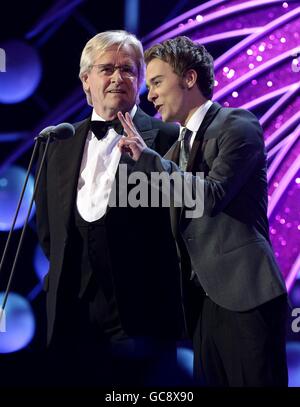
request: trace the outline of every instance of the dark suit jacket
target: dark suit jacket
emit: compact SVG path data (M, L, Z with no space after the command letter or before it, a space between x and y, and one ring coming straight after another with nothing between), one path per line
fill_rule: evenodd
M116 295L122 324L128 335L147 335L173 338L179 333L181 321L180 289L178 260L171 228L168 208L109 208L106 217L106 222ZM59 302L59 295L63 295L63 290L59 290L64 273L71 275L70 270L65 270L68 263L68 256L72 256L71 229L79 172L90 118L75 125L76 131L75 136L67 140L53 142L50 146L36 197L36 207L37 229L40 243L50 262L50 269L45 281L45 289L47 293L47 335L49 344L52 336ZM148 146L156 150L161 154L165 154L178 136L178 126L166 124L145 114L139 107L133 121ZM129 170L135 162L126 154L121 156L120 163L127 163Z
M206 114L195 139L189 159L187 170L194 173L192 181L195 190L196 172L204 172L204 199L204 213L202 217L191 219L186 218L184 207L178 217L177 228L189 255L192 269L196 273L203 288L210 298L219 305L233 311L246 311L286 292L284 281L275 260L269 240L267 210L266 158L262 130L254 114L241 109L223 108L215 102ZM181 172L174 162L178 161L179 145L175 143L164 159L151 149L145 149L134 170L150 173L154 171ZM176 224L173 228L176 235Z

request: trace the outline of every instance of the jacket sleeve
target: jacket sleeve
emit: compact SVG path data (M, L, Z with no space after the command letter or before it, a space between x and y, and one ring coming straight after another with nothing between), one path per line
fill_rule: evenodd
M173 162L162 158L159 154L148 148L144 150L140 158L136 164L134 170L144 172L150 177L153 172L165 172L169 174L178 173L187 185L191 184L193 196L203 201L201 204L206 215L210 216L214 216L223 210L234 197L238 194L260 162L264 162L265 158L263 137L261 128L255 116L246 110L235 109L228 115L220 132L218 139L218 154L214 159L209 172L205 178L199 172L199 175L191 175L191 173L182 172L178 166ZM199 196L198 191L203 191Z

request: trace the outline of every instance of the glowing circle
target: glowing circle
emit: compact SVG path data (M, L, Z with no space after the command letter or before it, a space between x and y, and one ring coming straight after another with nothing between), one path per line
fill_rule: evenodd
M5 309L5 323L2 319L0 334L0 353L11 353L19 350L27 346L33 338L35 331L35 321L32 309L28 301L20 295L15 293L11 292L8 297ZM0 292L0 306L2 305L4 294Z
M0 174L0 231L7 231L10 229L18 202L26 174L25 170L16 166L12 166ZM34 187L34 179L30 174L28 181L23 200L17 220L15 228L19 228L23 226L27 214ZM30 220L32 218L34 211L33 209L30 216Z
M16 40L11 40L0 44L0 48L4 50L6 59L6 71L0 74L0 103L10 104L22 102L32 95L36 89L41 79L41 64L39 56L34 48L22 41Z
M294 285L290 293L290 297L293 305L295 307L299 307L300 305L300 285L298 281L294 284ZM298 280L300 275L298 273L298 277L297 280ZM300 328L300 323L299 326Z
M34 256L34 264L35 272L37 276L42 283L43 279L48 272L49 268L49 262L45 255L44 254L39 244L36 248Z
M289 387L299 387L300 385L300 343L298 342L288 342L286 347L287 353L288 368L289 374Z
M188 348L182 347L178 347L177 350L177 361L178 363L185 372L191 377L193 376L193 363L194 355L192 350Z

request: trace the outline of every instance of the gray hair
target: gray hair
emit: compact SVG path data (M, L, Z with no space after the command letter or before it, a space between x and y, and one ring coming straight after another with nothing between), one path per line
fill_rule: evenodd
M139 89L144 79L145 64L143 54L143 48L141 42L132 34L123 30L110 30L97 34L87 42L82 52L80 63L80 68L79 77L83 83L83 75L91 70L91 67L96 59L104 53L110 48L117 45L119 50L120 49L127 44L133 48L135 55L135 60L138 71L138 87ZM92 106L92 102L90 92L86 91L83 86L83 89L86 94L88 104Z

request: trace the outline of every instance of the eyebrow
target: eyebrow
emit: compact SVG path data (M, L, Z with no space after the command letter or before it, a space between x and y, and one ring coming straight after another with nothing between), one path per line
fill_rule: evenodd
M149 88L149 83L152 83L158 79L163 77L163 75L156 75L155 77L151 78L149 82L148 81L148 85L146 82L146 87Z
M99 67L113 67L116 65L112 63L103 63L101 64L95 64ZM125 63L119 66L128 67L134 67L134 64L129 63Z

